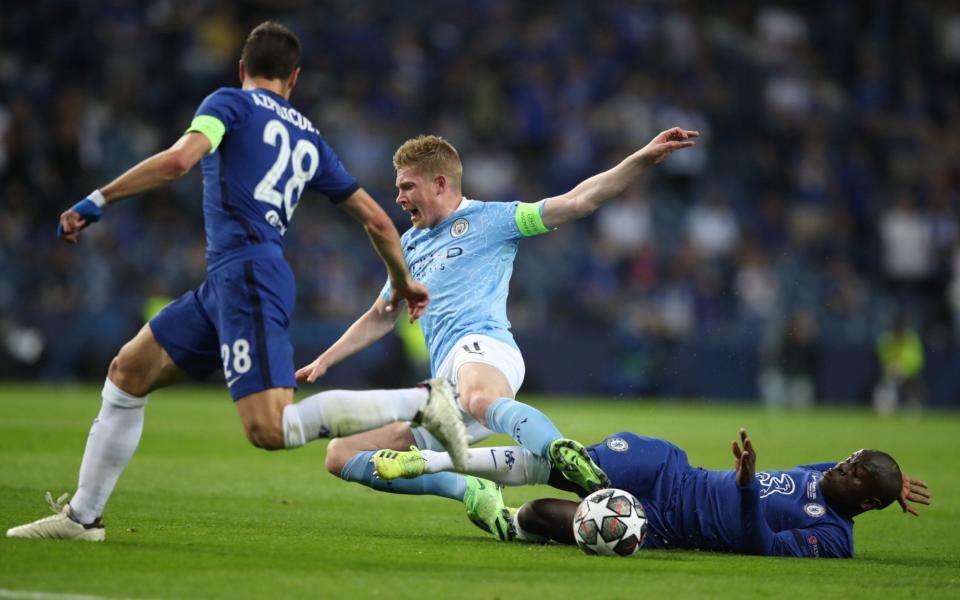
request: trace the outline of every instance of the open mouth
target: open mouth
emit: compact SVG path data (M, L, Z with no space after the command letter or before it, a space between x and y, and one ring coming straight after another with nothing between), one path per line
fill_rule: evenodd
M420 213L419 209L411 207L408 211L410 215L411 221L415 221L420 217Z

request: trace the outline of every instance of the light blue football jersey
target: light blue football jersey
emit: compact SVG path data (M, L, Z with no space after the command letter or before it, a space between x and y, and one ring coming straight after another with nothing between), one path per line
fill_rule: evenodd
M468 334L483 334L515 347L506 310L509 285L519 240L525 235L521 231L522 214L518 217L519 202L485 202L464 198L457 210L434 227L422 229L411 228L400 237L405 258L412 276L429 288L431 300L426 312L419 320L431 357L431 369L434 374L457 340ZM388 280L380 295L389 300L390 287ZM522 205L528 210L543 211L541 205ZM523 229L530 236L530 229Z

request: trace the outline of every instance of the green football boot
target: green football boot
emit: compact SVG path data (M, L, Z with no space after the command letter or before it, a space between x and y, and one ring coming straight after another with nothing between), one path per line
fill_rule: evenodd
M548 456L554 467L568 480L590 493L610 486L609 479L605 472L591 459L585 447L575 440L560 437L549 445Z
M510 541L516 536L512 523L510 511L504 504L500 487L492 481L471 476L464 476L466 480L466 489L463 501L465 505L468 518L479 528L494 535L501 541Z
M408 479L418 477L424 473L425 460L419 449L415 446L411 446L409 451L400 451L385 449L377 451L371 460L374 465L376 476L383 480L391 480L401 478Z

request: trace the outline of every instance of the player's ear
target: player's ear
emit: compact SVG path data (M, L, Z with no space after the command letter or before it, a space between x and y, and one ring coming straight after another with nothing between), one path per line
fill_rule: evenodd
M440 174L435 177L434 182L436 189L438 195L442 194L448 187L449 183L444 175Z
M239 80L242 86L246 78L246 74L245 65L241 59L239 62L238 70Z
M861 510L865 512L871 510L878 509L883 505L879 499L871 497L862 501L860 505Z
M288 79L287 83L287 87L288 91L293 89L297 82L300 71L300 67L297 67L291 74Z

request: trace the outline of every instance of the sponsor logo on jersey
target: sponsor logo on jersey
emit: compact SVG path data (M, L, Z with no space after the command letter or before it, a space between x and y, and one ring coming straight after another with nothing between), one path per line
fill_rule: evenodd
M756 474L756 478L761 487L760 498L765 498L773 494L780 494L789 495L795 492L796 486L794 481L790 475L786 473L781 473L778 475L772 475L766 472L761 472Z
M469 223L467 219L463 218L459 218L454 221L451 227L450 231L450 235L455 238L458 238L466 234L469 228Z
M625 452L629 449L629 445L627 441L622 438L618 437L612 437L607 440L606 444L609 449L616 452Z
M817 499L818 483L819 479L816 475L812 475L810 480L807 485L807 497L810 499Z
M278 213L274 210L271 210L264 214L266 222L278 230L281 235L284 235L286 231L286 227L284 226Z
M805 513L812 517L817 518L822 517L825 513L825 509L823 505L816 503L808 503L804 505L804 509Z

